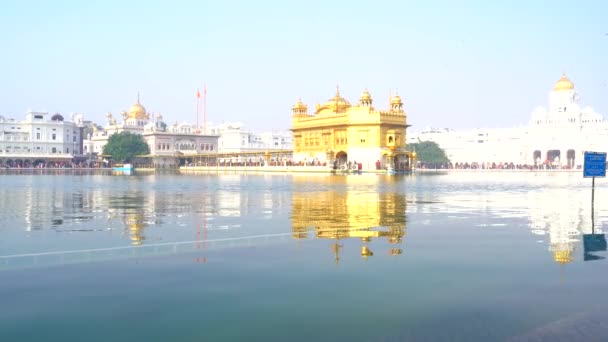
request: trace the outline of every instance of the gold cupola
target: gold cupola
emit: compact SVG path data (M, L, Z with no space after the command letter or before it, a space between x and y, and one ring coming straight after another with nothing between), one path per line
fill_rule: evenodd
M397 94L394 96L393 96L390 102L390 105L391 111L396 112L401 112L403 109L403 103L401 97Z
M302 99L298 99L297 103L292 106L292 110L293 114L306 114L308 109L306 105L300 100Z
M336 94L325 103L321 105L316 106L316 113L318 114L322 112L323 110L327 110L331 112L339 113L344 112L352 105L344 98L340 95L339 87L336 87Z
M139 93L137 97L137 102L132 106L130 108L128 114L128 118L130 119L143 120L147 120L149 119L145 109L146 108L141 105L139 97Z
M555 84L553 90L556 91L563 91L572 90L574 89L574 85L566 76L564 72L561 77Z
M401 97L398 95L394 95L391 101L392 106L393 105L401 105L403 104L402 101Z
M360 104L364 106L371 106L372 103L372 99L371 95L367 89L365 89L362 94L360 98Z

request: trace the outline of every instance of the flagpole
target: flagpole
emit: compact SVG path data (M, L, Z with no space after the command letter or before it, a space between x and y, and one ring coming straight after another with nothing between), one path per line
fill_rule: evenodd
M199 131L199 103L200 93L197 87L196 105L196 132L198 135Z
M203 108L204 122L203 133L206 134L206 96L207 92L206 88L206 84L204 85L203 102Z

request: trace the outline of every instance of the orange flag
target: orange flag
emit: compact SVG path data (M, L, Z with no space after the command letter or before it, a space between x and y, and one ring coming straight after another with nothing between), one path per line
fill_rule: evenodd
M197 98L200 98L201 96L199 89L197 87Z

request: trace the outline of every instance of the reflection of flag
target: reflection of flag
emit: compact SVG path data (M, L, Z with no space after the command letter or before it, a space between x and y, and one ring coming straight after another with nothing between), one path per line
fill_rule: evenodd
M204 85L204 93L206 96L207 92L206 85Z
M197 87L197 98L200 98L201 96L199 89Z

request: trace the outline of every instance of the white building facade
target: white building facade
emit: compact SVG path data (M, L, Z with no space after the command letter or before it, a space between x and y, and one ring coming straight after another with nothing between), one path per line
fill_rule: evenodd
M444 149L452 164L475 164L479 165L508 164L560 168L578 168L582 166L585 151L605 151L608 143L608 121L588 106L581 107L574 85L566 76L562 76L556 83L549 95L548 108L538 107L533 111L528 125L514 128L495 128L460 131L445 129L432 129L417 133L412 133L408 138L408 143L423 141L433 141Z
M149 147L150 153L146 158L146 164L156 168L176 168L185 160L200 155L209 155L216 154L218 150L218 136L201 134L195 126L184 123L168 125L164 122L161 114L153 115L147 112L145 108L140 102L138 97L137 102L126 112L121 112L122 120L120 124L110 112L106 114L107 123L102 130L94 130L93 134L84 140L84 153L91 155L102 155L104 147L107 143L110 136L115 133L128 132L142 135Z
M219 136L219 153L246 152L261 152L271 150L276 150L293 151L293 137L291 132L266 132L258 133L244 129L243 124L239 122L228 122L210 128L211 133Z
M61 162L71 162L75 156L83 154L83 124L82 115L78 114L72 115L71 121L65 121L62 115L58 114L50 115L45 112L39 112L29 111L26 115L25 120L19 121L0 116L0 164L11 167L15 166L24 167L34 167L41 163L48 161Z

